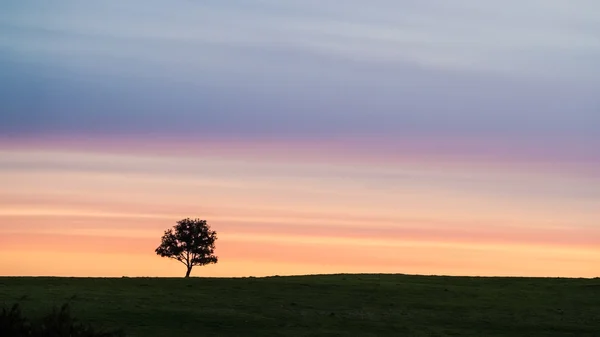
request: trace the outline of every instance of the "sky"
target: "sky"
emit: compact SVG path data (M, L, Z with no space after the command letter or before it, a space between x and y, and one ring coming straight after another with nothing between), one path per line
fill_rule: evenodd
M194 269L194 276L251 276L333 273L380 273L588 277L599 276L600 252L600 56L600 3L595 0L512 0L488 2L473 0L337 1L296 0L172 1L144 0L95 2L6 0L0 7L0 275L113 276L181 276L185 271L180 264L154 255L163 231L185 217L205 219L218 233L218 264Z

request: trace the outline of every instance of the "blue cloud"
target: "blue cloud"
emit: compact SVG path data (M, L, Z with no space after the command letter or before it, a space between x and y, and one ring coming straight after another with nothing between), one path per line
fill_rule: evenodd
M336 135L458 134L539 137L555 140L578 137L590 143L599 144L600 100L595 92L600 82L600 21L596 15L600 8L597 1L568 1L515 0L493 3L472 0L442 1L360 1L328 2L312 0L268 1L117 1L87 2L64 0L43 3L11 0L0 3L0 71L3 75L0 85L3 106L0 121L0 132L19 134L67 133L211 133L219 135L264 135L302 137Z

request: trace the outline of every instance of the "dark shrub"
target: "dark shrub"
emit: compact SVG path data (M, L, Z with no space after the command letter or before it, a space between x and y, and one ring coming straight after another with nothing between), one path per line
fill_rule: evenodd
M4 308L0 315L0 336L5 337L121 337L126 335L121 331L98 331L90 326L80 323L71 316L68 304L63 305L60 309L54 309L48 314L41 319L32 321L29 320L22 315L19 305L15 304L10 310Z
M3 308L0 314L0 336L30 336L30 329L29 322L22 316L19 305L15 304L11 309Z

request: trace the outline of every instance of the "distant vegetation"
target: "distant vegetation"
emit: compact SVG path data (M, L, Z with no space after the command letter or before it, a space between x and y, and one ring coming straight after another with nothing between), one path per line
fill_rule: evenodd
M172 229L168 229L163 235L160 246L155 250L156 254L179 261L186 266L186 278L190 276L193 267L216 263L218 262L218 258L214 255L215 243L217 239L217 233L211 229L206 220L194 219L194 220L187 218L177 222L177 223Z
M99 331L88 325L83 324L75 320L70 313L69 306L66 304L59 309L56 308L42 318L31 320L23 316L19 305L15 304L10 308L4 307L0 314L0 336L5 337L121 337L126 335L121 331Z
M348 336L357 337L404 336L415 337L434 336L495 337L499 336L600 337L600 279L501 278L441 277L393 275L326 275L311 276L255 278L121 278L117 279L69 278L0 278L0 303L21 303L25 317L43 317L57 304L69 302L77 318L95 327L124 329L128 337L277 336Z

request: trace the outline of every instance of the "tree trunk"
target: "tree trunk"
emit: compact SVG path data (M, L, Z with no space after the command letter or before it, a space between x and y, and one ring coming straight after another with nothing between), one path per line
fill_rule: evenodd
M189 266L187 269L187 271L185 277L185 278L189 278L190 277L191 269L192 271L192 266Z

